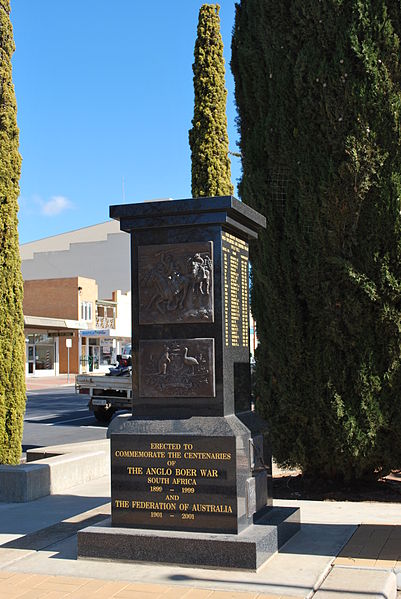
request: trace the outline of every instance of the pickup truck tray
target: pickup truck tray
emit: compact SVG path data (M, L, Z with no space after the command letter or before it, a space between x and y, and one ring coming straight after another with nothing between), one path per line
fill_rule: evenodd
M131 390L132 386L132 377L114 376L107 376L99 374L99 375L76 375L75 387L77 391L81 388L90 389L102 389L125 390Z

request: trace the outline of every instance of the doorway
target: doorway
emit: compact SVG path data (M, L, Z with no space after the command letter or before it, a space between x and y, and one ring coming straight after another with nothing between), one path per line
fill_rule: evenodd
M28 376L51 376L57 374L58 360L58 350L57 339L45 333L46 334L28 334L27 339L26 372Z
M100 359L100 346L98 345L93 345L89 344L88 349L88 361L89 371L92 372L99 369Z
M28 375L34 375L35 373L35 345L33 344L28 344L27 360L28 366Z

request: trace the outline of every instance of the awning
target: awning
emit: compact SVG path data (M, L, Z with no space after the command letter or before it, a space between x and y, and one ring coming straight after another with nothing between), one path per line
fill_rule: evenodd
M24 315L24 326L27 328L37 328L59 330L79 330L86 327L84 326L82 321L76 320L64 319L47 317L39 316L30 316Z

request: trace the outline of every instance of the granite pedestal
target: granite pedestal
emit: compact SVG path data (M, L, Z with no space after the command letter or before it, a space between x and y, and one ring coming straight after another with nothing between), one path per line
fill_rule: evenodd
M78 532L78 554L80 558L102 559L112 561L144 562L227 569L256 571L298 531L300 526L300 509L273 507L255 523L239 534L222 534L135 529L111 526L111 518Z

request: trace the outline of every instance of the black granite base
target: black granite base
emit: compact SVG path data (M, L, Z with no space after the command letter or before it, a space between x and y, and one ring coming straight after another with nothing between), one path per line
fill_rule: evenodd
M121 415L112 420L107 433L112 442L111 475L112 525L120 528L131 527L138 529L168 530L194 532L237 534L245 529L265 513L265 506L272 507L271 476L271 453L264 443L263 428L267 426L253 411L247 414L229 415L222 417L193 417L179 420L134 418L129 415ZM151 448L167 442L179 447L180 457L168 457L167 453L162 457L150 457ZM190 456L183 448L184 444L191 444L191 451L198 453L212 450L226 457L213 462L210 456L204 460ZM131 507L133 502L165 502L171 492L174 497L174 510L163 507ZM173 480L178 476L177 469L190 471L195 480L188 482L193 488L182 491L181 479ZM201 477L202 469L214 469L218 476L210 478ZM148 468L156 468L160 471L156 478L152 473L145 474ZM131 457L136 451L142 451L147 455L140 457ZM171 459L177 460L170 474ZM135 475L130 474L136 466ZM180 505L186 505L186 509L181 509ZM220 509L211 510L215 506ZM207 507L208 511L200 510Z
M100 559L117 561L144 562L227 569L256 570L300 529L300 510L295 508L272 507L264 517L239 534L221 534L147 530L116 527L112 527L110 518L95 526L88 527L78 533L78 559Z

